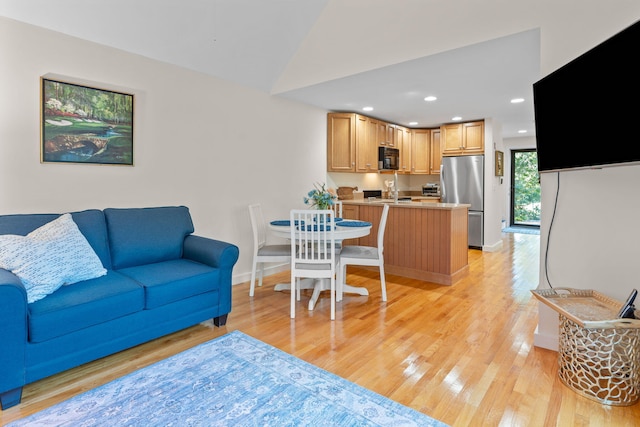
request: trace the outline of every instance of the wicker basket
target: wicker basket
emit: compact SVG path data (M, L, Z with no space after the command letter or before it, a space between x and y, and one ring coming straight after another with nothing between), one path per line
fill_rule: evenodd
M562 382L576 392L592 400L605 404L619 406L630 406L640 401L640 320L615 318L622 303L591 290L581 290L564 288L553 290L532 290L535 297L559 313L560 324L559 337L558 375Z

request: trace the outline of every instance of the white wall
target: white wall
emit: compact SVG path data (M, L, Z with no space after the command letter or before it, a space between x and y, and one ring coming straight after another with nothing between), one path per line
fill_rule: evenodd
M47 212L66 212L91 208L156 206L181 204L190 207L197 234L228 241L240 247L240 259L234 271L234 283L249 280L253 247L247 205L253 202L262 202L265 216L272 219L287 217L290 207L302 205L302 199L314 182L324 180L326 173L326 112L173 66L4 18L0 18L0 142L2 149L0 160L0 214ZM40 76L51 75L70 81L134 94L134 167L40 163Z
M542 208L540 247L540 288L548 289L550 283L554 288L563 287L594 290L623 302L634 287L640 289L638 274L638 261L640 257L640 226L638 222L638 213L640 209L640 165L587 170L568 171L541 174ZM550 348L557 344L557 314L545 307L540 309L540 316L535 345ZM548 263L544 262L548 244ZM607 147L603 140L603 150Z

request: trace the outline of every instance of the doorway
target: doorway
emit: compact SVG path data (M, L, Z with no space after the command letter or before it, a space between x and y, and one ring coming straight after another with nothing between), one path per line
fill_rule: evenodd
M539 228L541 211L539 174L537 168L537 151L534 149L511 150L511 189L510 212L510 226Z

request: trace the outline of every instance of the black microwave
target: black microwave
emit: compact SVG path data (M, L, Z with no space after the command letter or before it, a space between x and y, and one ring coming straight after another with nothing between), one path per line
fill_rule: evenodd
M386 147L379 147L378 166L378 170L399 170L399 149Z

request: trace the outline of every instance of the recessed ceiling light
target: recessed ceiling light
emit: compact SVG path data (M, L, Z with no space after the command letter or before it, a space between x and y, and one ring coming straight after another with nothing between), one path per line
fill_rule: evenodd
M463 117L458 116L452 117L451 121L452 120L455 121L459 121L463 119L461 118Z
M524 98L514 98L513 100L512 98L510 102L515 104L516 103L520 103L524 102Z
M430 102L437 100L437 97L435 96L428 96L424 98L425 101Z
M370 106L366 106L368 107L363 107L363 111L373 111L374 108Z
M414 121L410 122L409 121L409 125L413 126L418 124L418 122Z
M517 131L519 132L517 133L524 134L522 133L527 133L527 130L522 129Z

